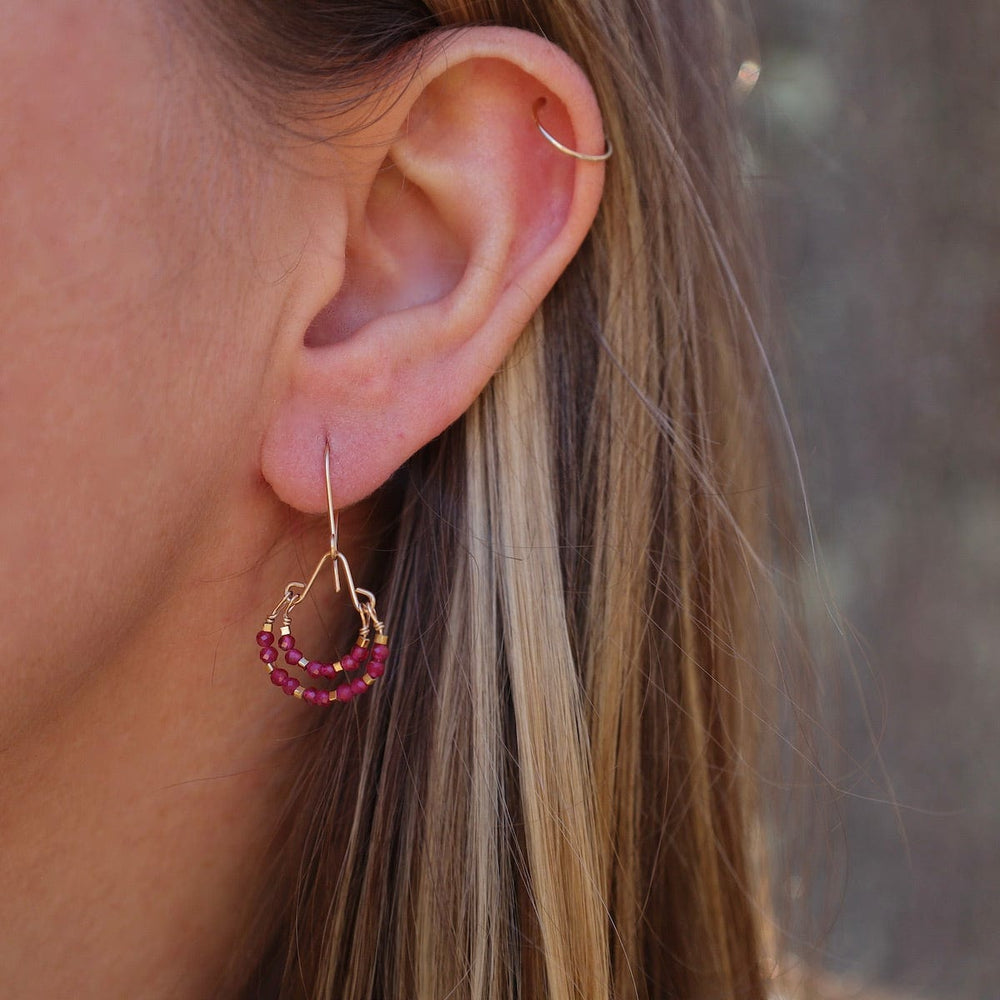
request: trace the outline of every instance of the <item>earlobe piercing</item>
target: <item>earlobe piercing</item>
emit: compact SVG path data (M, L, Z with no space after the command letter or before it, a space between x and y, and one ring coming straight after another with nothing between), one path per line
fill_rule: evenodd
M264 622L256 637L260 658L268 670L271 682L287 695L296 697L310 704L325 706L335 701L344 702L364 693L384 672L389 652L386 625L377 617L375 596L371 591L355 586L347 559L338 546L338 518L332 502L329 445L325 447L324 464L330 528L330 548L323 554L307 583L293 582L287 584L282 598ZM349 596L361 620L361 626L351 651L333 663L312 661L299 650L291 630L291 612L306 596L328 560L332 565L336 592L340 593L342 569ZM342 682L332 690L303 685L283 667L275 666L280 651L284 652L285 661L289 666L302 668L310 678L338 679ZM279 636L275 642L275 625Z
M572 149L563 144L544 128L539 118L539 111L547 102L546 97L540 97L534 102L532 111L535 123L542 136L558 150L565 154L585 162L600 162L608 160L614 152L610 142L605 138L605 151L600 154L585 154Z

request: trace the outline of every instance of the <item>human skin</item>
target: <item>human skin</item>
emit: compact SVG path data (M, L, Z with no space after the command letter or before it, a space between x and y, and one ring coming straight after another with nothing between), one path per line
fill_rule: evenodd
M0 326L4 343L0 371L2 599L14 643L0 679L0 994L17 997L194 995L222 960L255 882L293 759L284 747L316 720L285 705L254 668L253 634L288 580L297 579L316 549L285 542L291 517L261 477L258 454L268 412L259 403L281 376L268 368L268 352L288 295L287 257L304 245L302 214L281 195L281 174L267 172L250 148L229 150L254 167L237 182L269 189L272 211L248 213L252 201L211 153L224 136L192 85L197 78L181 42L147 4L76 3L4 4L0 59L0 104L4 137L0 147ZM306 639L321 644L322 625L306 617Z
M344 548L362 585L369 495L393 469L466 409L583 238L600 198L601 168L583 173L543 145L517 117L540 90L561 98L574 117L553 123L591 149L604 142L591 93L566 59L539 40L516 40L516 69L496 67L514 48L509 34L467 32L430 76L360 143L280 144L226 116L203 57L156 2L0 1L0 262L0 462L0 596L12 641L0 680L0 990L16 997L213 996L261 885L277 819L296 768L298 739L317 725L317 710L279 694L256 659L252 636L289 581L309 573L327 540L322 519L322 446L330 442L340 474L335 483ZM307 653L345 635L352 612L327 583L324 611L304 606L295 629ZM484 129L482 139L412 126L405 145L394 139L405 121L436 121L427 109L453 105L449 120ZM512 119L479 119L457 105L479 87L508 96ZM494 198L475 204L458 182L483 186L482 157L502 166ZM479 68L459 86L450 83L465 57ZM355 263L353 287L343 276L348 245ZM360 448L354 430L360 424L377 448ZM475 170L459 161L470 149L481 158ZM391 142L398 166L384 167Z

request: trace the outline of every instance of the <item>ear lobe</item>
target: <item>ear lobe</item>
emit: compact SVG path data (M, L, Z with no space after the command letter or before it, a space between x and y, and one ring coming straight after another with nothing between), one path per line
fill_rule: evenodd
M568 141L599 149L604 138L589 83L564 53L539 37L510 29L478 28L459 31L424 66L390 111L396 122L378 121L385 146L357 143L374 160L368 183L356 188L346 239L344 280L336 295L301 333L288 399L273 415L262 457L264 475L284 501L309 512L326 508L321 459L329 441L336 505L345 507L372 492L408 458L460 416L491 377L584 238L596 212L603 180L603 165L577 161L554 149L539 133L531 110L539 97L547 97L546 127Z

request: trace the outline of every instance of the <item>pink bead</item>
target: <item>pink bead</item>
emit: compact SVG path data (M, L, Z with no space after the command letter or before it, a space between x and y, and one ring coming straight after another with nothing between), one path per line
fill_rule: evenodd
M283 686L289 678L288 672L281 668L275 668L270 675L270 679L273 684L277 686Z
M256 641L259 646L264 647L268 647L272 645L274 641L274 636L272 632L262 630L256 634Z
M348 684L342 684L336 688L336 696L338 701L347 702L351 700L354 695L351 686Z
M372 655L373 659L380 661L385 661L388 656L388 646L381 644L376 644L373 648Z
M355 659L350 655L346 655L340 659L340 665L343 670L348 671L355 670L358 664Z
M299 661L303 658L303 654L298 649L292 648L286 652L285 656L286 662L292 665L298 665Z
M281 636L278 640L278 645L281 650L288 650L294 648L295 644L295 637L289 634Z
M372 678L379 678L384 672L384 662L374 660L368 665L367 672Z
M321 673L323 677L332 678L337 671L333 664L321 664Z
M305 689L302 696L302 700L311 704L315 704L318 693L316 689L311 687Z
M358 663L363 663L367 656L367 649L359 645L355 645L349 655Z
M322 676L322 664L316 661L310 661L306 668L306 671L310 677L316 678Z
M356 678L351 684L351 689L355 695L361 695L367 690L367 686L365 682L362 678Z
M324 690L317 692L316 700L316 704L325 706L330 704L330 693Z
M259 654L261 660L266 663L272 663L276 661L279 653L272 647L262 647Z
M295 691L299 686L297 679L289 676L282 686L286 695L293 695Z

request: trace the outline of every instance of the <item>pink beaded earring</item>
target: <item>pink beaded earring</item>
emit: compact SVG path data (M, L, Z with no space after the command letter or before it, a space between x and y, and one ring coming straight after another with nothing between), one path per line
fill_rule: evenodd
M330 529L330 548L322 556L307 583L291 582L286 586L284 596L265 621L256 637L260 658L268 669L271 682L289 695L311 704L325 706L335 702L346 702L365 692L384 671L388 656L389 637L384 624L377 616L375 595L371 592L355 586L347 559L338 547L338 517L333 507L330 477L330 453L327 444L324 460ZM291 611L306 597L327 561L332 563L336 592L341 590L340 569L344 572L348 593L361 621L359 633L351 651L331 664L311 660L298 649L291 631ZM303 685L283 667L274 666L282 650L286 663L292 667L299 666L311 678L339 679L341 683L331 690ZM275 642L275 625L279 620L278 637Z

